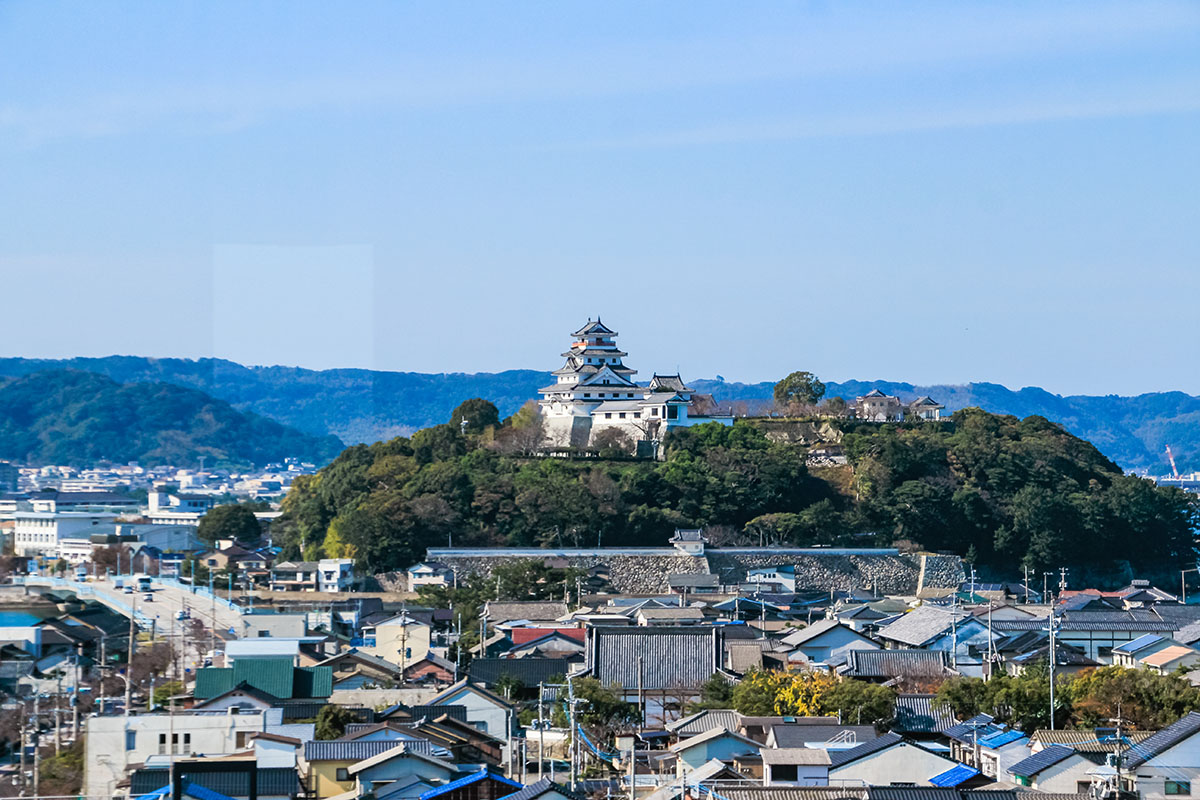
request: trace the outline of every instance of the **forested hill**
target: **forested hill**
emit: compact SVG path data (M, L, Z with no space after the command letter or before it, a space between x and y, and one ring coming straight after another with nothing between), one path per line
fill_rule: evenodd
M1093 447L1039 416L1020 420L970 408L941 423L880 424L838 421L850 466L808 469L803 445L770 441L755 420L740 420L730 428L712 423L669 433L664 462L620 458L572 460L526 457L537 417L520 413L498 428L460 434L458 425L444 424L385 442L351 447L316 476L299 478L284 502L284 515L275 528L288 556L353 556L368 570L380 571L405 567L424 557L425 547L444 545L451 534L456 546L664 545L676 527L704 527L713 543L886 546L905 541L914 546L957 552L992 572L1015 575L1024 564L1038 570L1070 566L1074 577L1089 574L1114 582L1194 563L1192 534L1197 497L1126 474ZM485 418L476 404L467 419Z
M58 369L9 379L0 378L0 458L36 465L57 464L89 466L102 459L123 463L194 465L202 455L209 467L261 465L292 457L324 465L344 448L335 436L312 436L258 415L238 411L225 402L196 390L167 383L120 383L99 374Z
M98 372L120 382L161 381L198 389L233 405L316 435L334 434L346 442L375 441L443 422L457 404L470 397L489 397L503 414L511 414L546 382L547 372L534 370L511 370L495 373L424 374L351 369L318 371L286 367L249 367L219 359L195 360L116 356L62 360L0 359L0 376L15 376L43 370L68 368ZM1154 393L1130 397L1106 396L1060 396L1034 387L1016 391L991 383L921 386L888 381L827 383L827 395L851 399L875 387L909 400L925 393L947 405L949 411L978 406L996 413L1045 416L1093 443L1123 467L1166 472L1165 445L1170 444L1182 469L1200 469L1200 398L1178 392ZM700 391L712 393L722 402L765 401L771 397L771 383L746 384L694 379L690 383ZM798 365L783 365L781 377Z

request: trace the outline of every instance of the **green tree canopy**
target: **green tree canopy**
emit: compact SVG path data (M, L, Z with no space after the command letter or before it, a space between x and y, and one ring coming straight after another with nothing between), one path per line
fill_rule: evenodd
M790 374L776 384L774 388L774 398L777 404L786 406L798 403L813 405L819 402L825 392L825 386L815 375L807 371L797 371Z
M461 403L452 413L449 424L456 430L464 431L463 421L466 420L465 432L471 434L478 434L490 427L495 428L500 425L499 413L495 405L483 398L472 398Z
M232 539L242 543L254 543L261 537L262 529L252 509L240 504L219 505L209 511L200 519L197 529L197 534L202 540L211 544L221 539Z

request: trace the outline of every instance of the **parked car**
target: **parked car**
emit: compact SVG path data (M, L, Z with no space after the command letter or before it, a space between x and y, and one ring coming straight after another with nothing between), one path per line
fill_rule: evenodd
M144 602L152 602L154 598L153 593L147 591L143 597Z

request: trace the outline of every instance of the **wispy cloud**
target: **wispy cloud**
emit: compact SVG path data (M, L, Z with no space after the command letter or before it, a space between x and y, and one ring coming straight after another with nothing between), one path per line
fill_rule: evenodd
M277 65L268 75L260 65L222 81L158 80L153 74L98 74L61 86L23 87L19 65L8 65L9 102L0 102L0 130L32 143L66 137L112 136L161 125L185 125L204 132L232 131L297 112L405 108L412 109L572 100L815 80L839 76L894 76L897 72L963 69L1044 57L1087 56L1192 36L1200 29L1200 5L1164 1L1155 4L1087 3L1071 5L1007 7L960 4L922 10L882 6L796 17L786 30L754 33L717 31L683 37L558 44L539 40L482 42L488 47L419 54L364 53L357 65L315 70L311 59ZM879 123L846 119L831 126L830 122L747 123L762 136L788 137L806 129L875 129ZM739 136L731 126L665 136L720 139ZM935 124L916 115L910 122L892 121L916 129ZM987 118L988 114L959 112L967 125L967 118Z

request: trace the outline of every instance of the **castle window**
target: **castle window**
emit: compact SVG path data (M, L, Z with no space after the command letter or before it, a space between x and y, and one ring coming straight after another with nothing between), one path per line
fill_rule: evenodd
M621 419L625 419L626 417L626 413L624 412L620 412L619 414L619 418Z
M605 414L605 418L607 419L611 419L612 415L611 412L606 412Z
M588 393L584 393L583 397L584 396L586 398L590 398L592 394Z
M656 406L651 409L651 416L656 417L660 416L659 415L659 410Z

